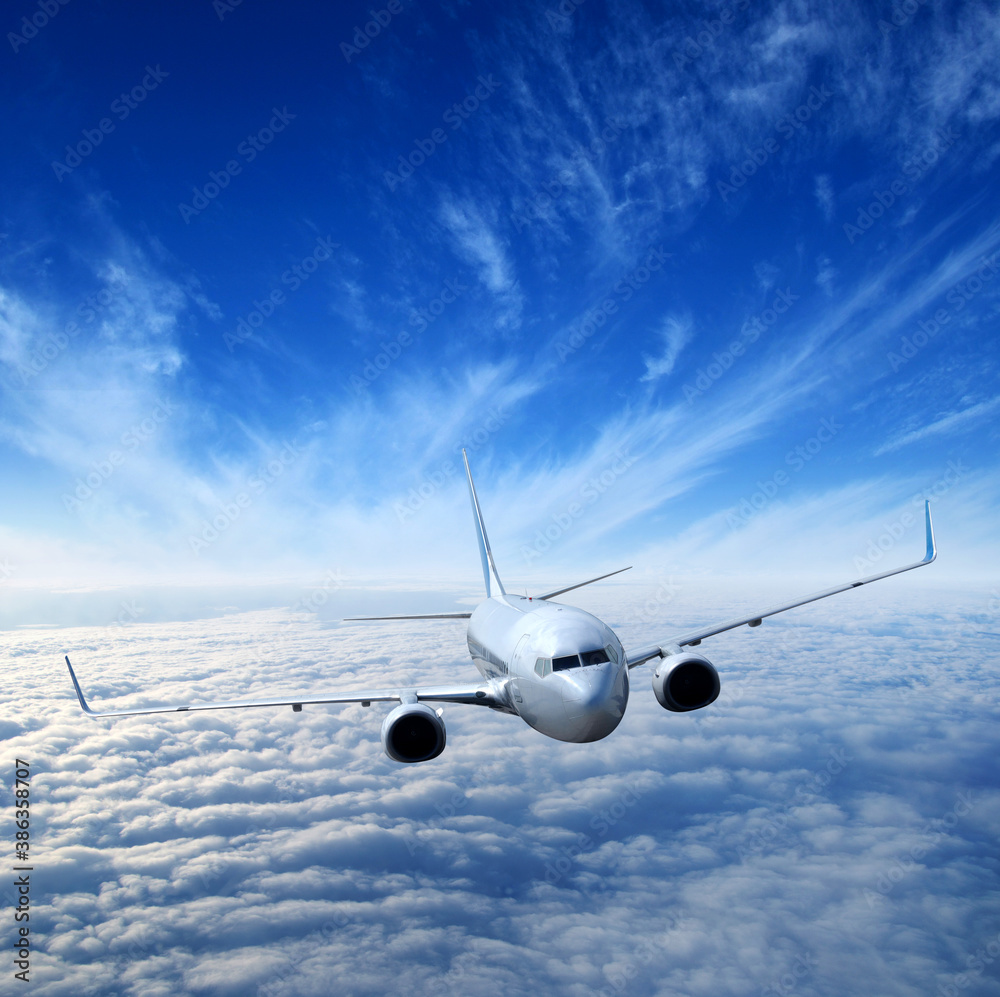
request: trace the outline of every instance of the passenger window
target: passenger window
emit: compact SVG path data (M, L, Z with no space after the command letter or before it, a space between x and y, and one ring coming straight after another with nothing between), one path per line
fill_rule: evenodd
M553 671L564 670L579 667L580 663L580 658L576 655L570 655L554 658L552 661L552 667Z
M605 650L602 648L592 651L582 652L581 656L584 666L595 665L610 661Z

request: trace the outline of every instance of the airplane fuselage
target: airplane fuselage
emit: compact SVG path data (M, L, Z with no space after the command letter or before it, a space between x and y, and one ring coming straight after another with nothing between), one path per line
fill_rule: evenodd
M468 628L468 649L480 673L503 693L506 708L541 733L563 741L586 742L602 739L614 730L624 715L630 691L625 651L611 628L594 616L578 608L507 594L486 599L472 614Z

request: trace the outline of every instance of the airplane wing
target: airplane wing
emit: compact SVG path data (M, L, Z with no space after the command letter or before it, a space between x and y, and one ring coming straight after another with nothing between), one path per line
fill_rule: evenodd
M937 554L929 503L925 499L926 535L926 550L924 558L916 562L817 592L791 602L686 633L668 640L665 645L646 648L636 652L627 654L627 662L630 669L656 657L662 657L680 648L698 646L703 639L743 625L754 627L759 626L765 618L893 575L929 564L936 559Z
M190 712L221 709L290 706L296 712L301 711L303 705L338 704L360 703L367 707L373 702L402 702L407 701L444 702L500 707L506 706L498 692L488 685L441 686L424 689L362 690L341 694L328 694L255 700L238 700L222 702L162 706L127 710L95 711L87 703L68 656L65 659L81 707L86 714L94 718L115 717L178 712Z

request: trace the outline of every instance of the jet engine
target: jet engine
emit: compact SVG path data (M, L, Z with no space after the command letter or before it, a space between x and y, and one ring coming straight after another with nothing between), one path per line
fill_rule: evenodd
M386 716L381 729L381 740L386 754L395 761L409 763L431 760L441 754L446 744L446 732L444 723L439 714L427 706L419 703L406 703L397 707Z
M703 656L690 652L678 652L664 657L657 666L652 677L653 690L660 705L665 709L675 712L686 712L706 707L716 700L720 692L720 679L714 666Z

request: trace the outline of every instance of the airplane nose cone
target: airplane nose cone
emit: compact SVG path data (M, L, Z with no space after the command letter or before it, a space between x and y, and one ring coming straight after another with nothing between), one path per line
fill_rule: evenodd
M566 687L563 697L567 717L573 725L576 735L572 740L591 741L600 739L611 733L621 720L627 703L628 687L627 669L622 665L615 665L609 662L603 665L582 667L565 673Z

